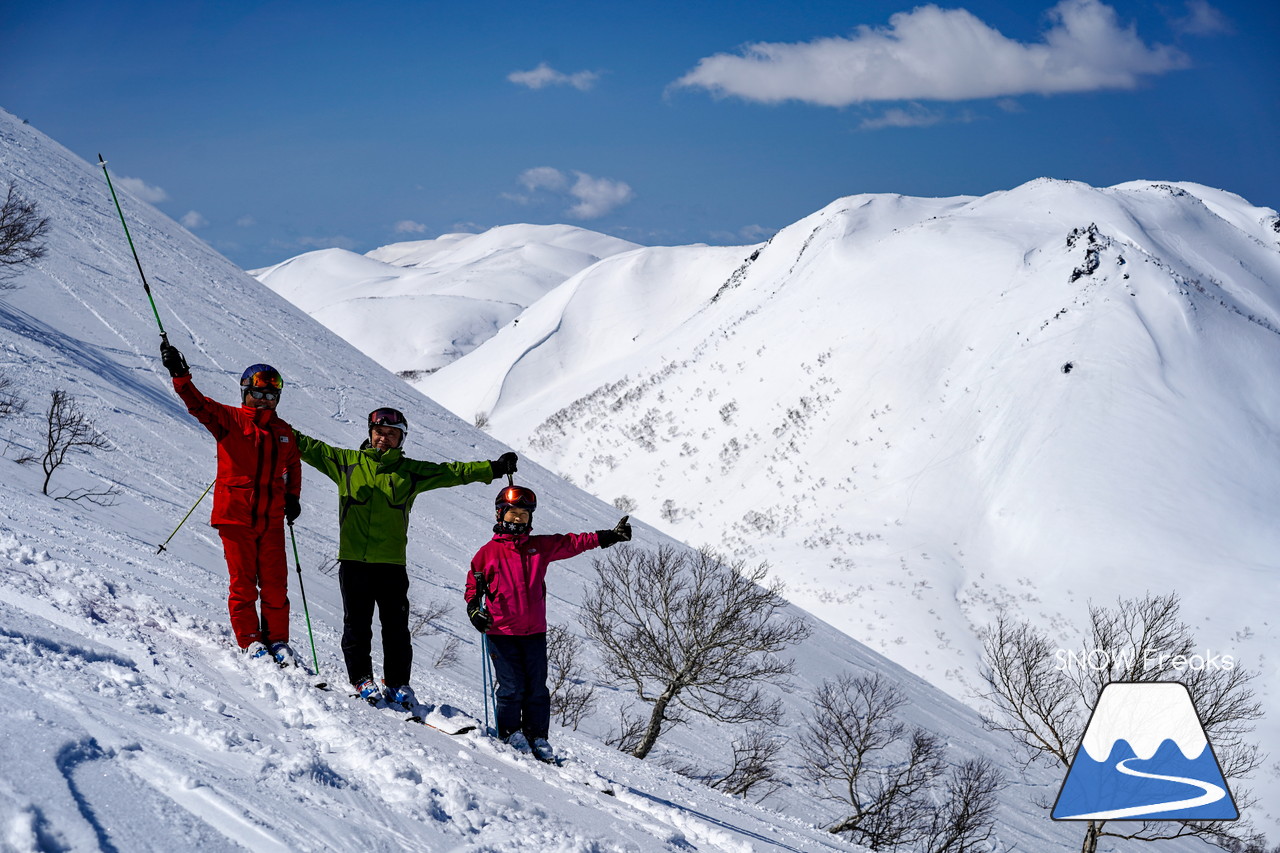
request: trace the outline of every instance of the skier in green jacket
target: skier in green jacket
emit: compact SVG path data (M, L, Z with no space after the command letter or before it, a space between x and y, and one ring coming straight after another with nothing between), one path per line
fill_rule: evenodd
M406 558L409 512L418 493L476 482L486 483L516 471L517 455L509 451L493 461L438 463L407 458L401 449L409 427L402 412L385 406L369 413L369 436L360 449L339 449L294 430L302 460L333 479L339 488L339 581L344 607L344 628L341 644L349 678L364 699L374 704L383 697L408 709L417 703L409 684L412 660ZM373 677L371 653L373 611L377 605L382 631L385 688L380 689Z

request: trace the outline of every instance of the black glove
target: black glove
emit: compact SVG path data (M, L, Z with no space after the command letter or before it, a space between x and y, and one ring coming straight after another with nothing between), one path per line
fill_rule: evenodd
M605 548L609 547L619 542L629 542L632 537L632 532L631 527L628 521L629 516L623 516L613 530L601 530L596 532L600 547Z
M174 378L182 377L190 375L189 367L183 355L177 348L162 342L160 350L162 363Z
M496 460L490 461L494 478L498 478L516 473L517 469L518 455L513 452L508 452L503 454Z
M299 497L290 494L286 494L284 499L285 507L285 517L290 525L298 518L301 513L301 507Z
M486 607L482 606L478 597L468 602L467 611L468 618L477 631L484 633L488 631L493 625L493 618Z

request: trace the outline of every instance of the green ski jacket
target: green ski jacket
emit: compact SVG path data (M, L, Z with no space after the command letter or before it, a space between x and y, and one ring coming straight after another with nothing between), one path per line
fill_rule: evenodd
M384 452L369 448L360 450L336 448L294 430L302 460L334 480L339 490L340 541L338 559L375 563L406 564L407 536L410 510L417 495L425 491L475 482L492 483L493 471L489 461L438 463L407 458L398 447Z

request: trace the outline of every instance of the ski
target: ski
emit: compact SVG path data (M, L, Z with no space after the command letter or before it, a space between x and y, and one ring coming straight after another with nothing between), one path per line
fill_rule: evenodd
M410 714L402 720L407 723L415 723L451 736L462 735L477 730L479 723L459 710L447 705L433 706L420 704L413 708L406 708L399 703L392 703L383 698L370 700L362 699L358 693L350 693L350 698L363 701L375 709L401 712Z

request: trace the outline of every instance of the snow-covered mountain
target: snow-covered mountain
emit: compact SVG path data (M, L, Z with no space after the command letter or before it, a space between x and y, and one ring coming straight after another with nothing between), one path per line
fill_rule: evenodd
M1045 179L980 198L925 199L872 195L843 198L754 247L646 248L604 260L562 284L471 354L414 385L435 399L578 484L682 540L769 562L794 601L960 697L969 697L977 650L972 630L1002 604L1052 629L1064 649L1081 648L1088 603L1177 590L1188 621L1209 652L1229 655L1255 673L1265 708L1280 707L1275 581L1280 564L1280 443L1280 225L1275 211L1202 185L1135 182L1109 188ZM1280 768L1272 764L1259 782L1265 810L1280 802ZM1259 730L1264 752L1280 748L1280 714L1273 712Z
M603 261L563 284L471 355L415 384L462 416L487 416L490 433L528 451L585 487L688 541L716 544L771 561L798 601L856 635L937 677L964 659L963 638L940 636L902 611L985 611L986 598L1021 601L1047 613L1079 614L1081 602L1152 590L1179 589L1206 640L1260 669L1277 637L1271 596L1247 594L1278 568L1280 495L1280 244L1275 212L1209 187L1138 182L1106 189L1041 180L982 198L924 199L878 196L845 197L756 247L644 249Z
M391 244L361 255L338 248L309 252L251 274L387 368L401 374L426 375L467 354L561 282L605 257L638 248L636 244L572 226L507 225L478 234L452 233L435 239Z
M51 219L47 255L0 296L0 369L29 407L0 422L0 681L0 848L7 850L210 850L703 851L836 851L856 848L819 830L839 813L799 773L794 754L787 753L787 785L762 805L720 794L662 768L663 758L710 768L726 764L730 731L695 719L668 735L648 762L635 761L602 743L629 697L609 683L599 686L600 709L576 731L555 730L552 737L578 766L560 770L519 759L480 736L449 737L365 708L342 692L339 646L341 604L335 579L323 568L336 549L334 489L310 469L304 470L303 515L296 526L301 574L291 574L294 644L308 658L298 581L303 580L322 676L338 689L316 691L311 678L249 663L233 650L226 615L226 568L204 504L159 555L156 550L214 475L214 443L180 404L157 357L158 331L100 170L0 110L0 170ZM280 414L308 433L348 447L360 442L368 409L394 404L411 418L410 453L434 459L492 459L506 447L416 392L146 204L121 191L121 200L169 338L185 352L202 391L230 402L242 366L264 360L281 368L287 383ZM1079 828L1051 822L1035 802L1060 783L1059 772L1020 777L1008 742L983 730L970 709L840 632L813 619L814 635L795 651L798 674L786 695L787 735L794 735L815 686L838 673L883 673L906 692L905 721L935 731L949 744L951 760L990 755L1008 774L992 851L1064 849L1077 843ZM414 603L453 603L437 634L416 638L415 684L422 699L481 709L478 639L461 612L459 587L469 557L489 536L493 489L471 486L426 494L417 502L409 553ZM110 449L72 457L53 477L51 495L82 488L119 491L110 507L41 495L42 471L15 461L38 450L49 393L66 390L109 440ZM541 530L590 530L612 525L618 511L539 467L534 456L522 462L518 479L539 491ZM593 572L589 554L557 565L550 582L552 618L578 633L576 610ZM638 520L637 539L646 545L673 541ZM432 667L453 637L461 642L458 661ZM589 672L599 660L587 647Z

